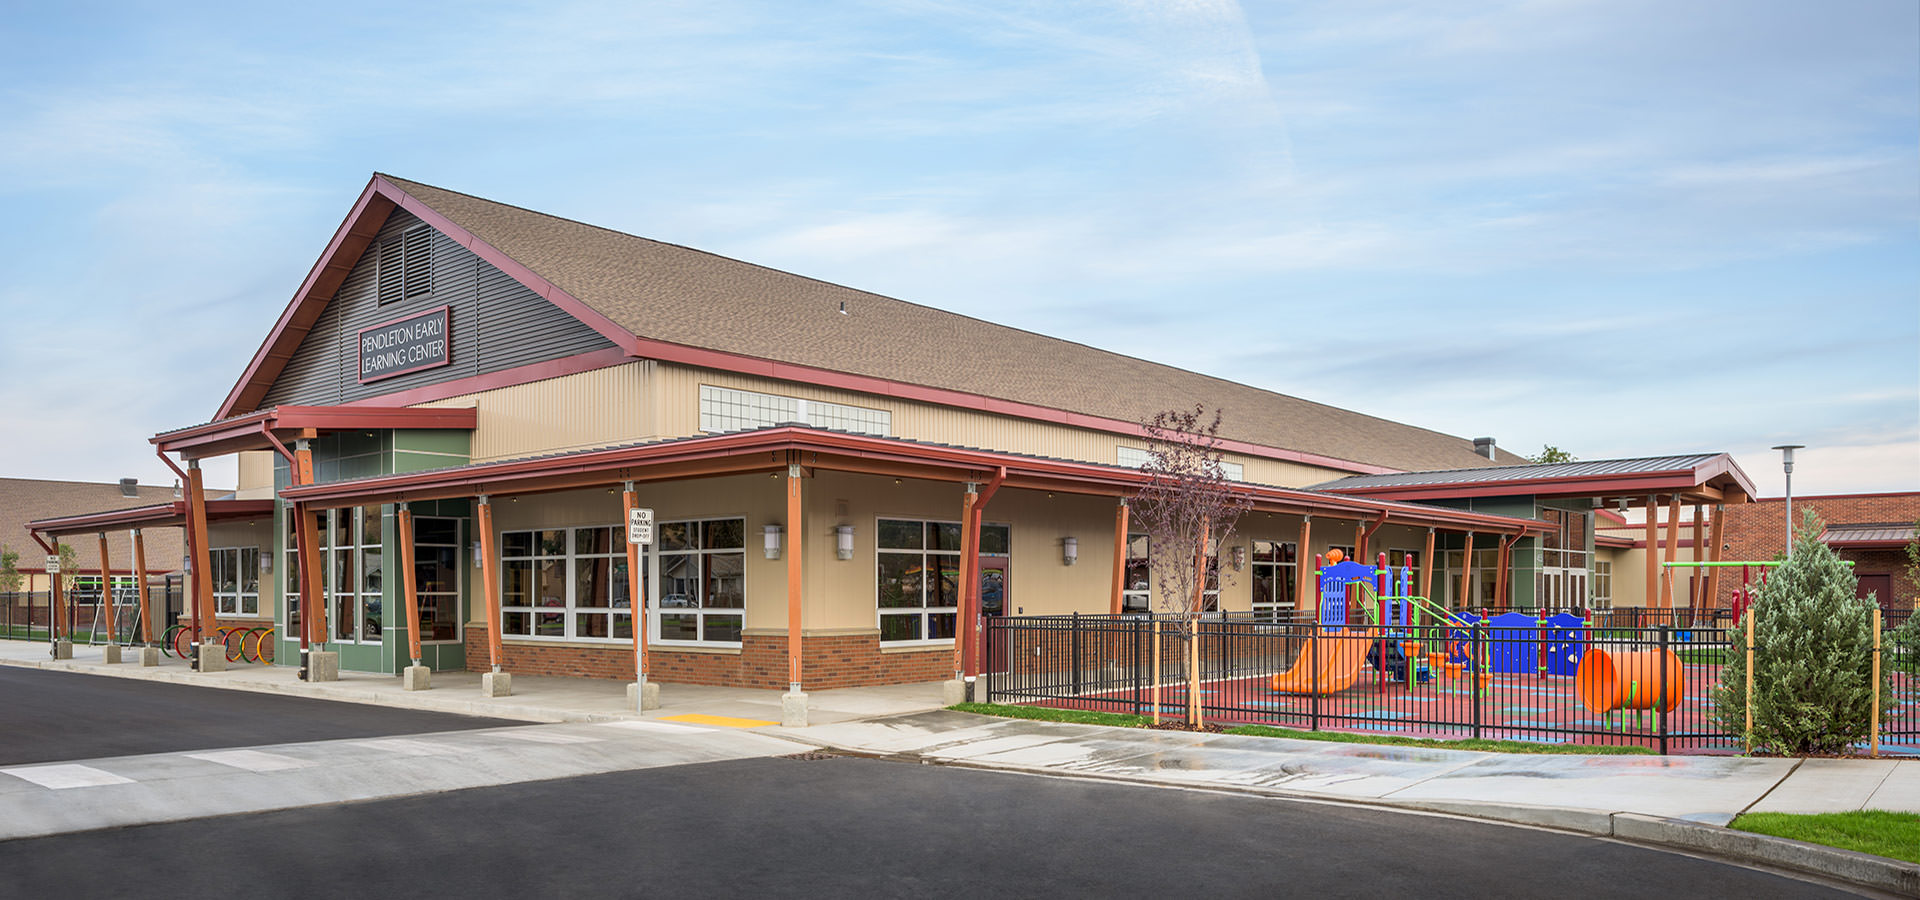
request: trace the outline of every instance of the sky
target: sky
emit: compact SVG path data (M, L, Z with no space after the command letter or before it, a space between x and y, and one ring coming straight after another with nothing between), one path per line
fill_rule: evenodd
M0 476L171 482L146 439L211 417L375 170L1084 343L1533 454L1549 443L1583 460L1729 450L1766 497L1783 488L1777 444L1797 442L1794 494L1920 490L1920 7L1905 0L1435 3L1317 2L689 2L397 4L0 3L0 379L15 411L0 449ZM209 485L232 485L233 465L209 462Z

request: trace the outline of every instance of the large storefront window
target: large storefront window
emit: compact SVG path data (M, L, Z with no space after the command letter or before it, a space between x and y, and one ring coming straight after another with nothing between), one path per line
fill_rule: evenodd
M953 639L959 599L961 528L958 522L931 522L915 520L882 519L878 521L878 614L881 642Z
M460 641L459 611L462 569L459 563L460 519L416 516L413 521L415 548L415 592L417 597L419 621L417 625L423 642Z
M631 641L633 624L624 528L611 525L503 533L502 631L509 636L615 642ZM640 555L642 584L657 598L651 605L654 638L666 642L739 643L744 621L745 519L737 518L659 522L653 545Z
M328 594L332 602L334 641L378 643L381 639L382 593L383 584L382 507L374 506L330 510L324 523L326 539L323 558L327 560Z
M1290 618L1297 605L1297 547L1296 543L1254 540L1252 557L1252 607L1256 620L1279 621Z
M259 550L253 547L210 548L208 563L212 578L216 610L219 615L240 616L257 616L259 612Z

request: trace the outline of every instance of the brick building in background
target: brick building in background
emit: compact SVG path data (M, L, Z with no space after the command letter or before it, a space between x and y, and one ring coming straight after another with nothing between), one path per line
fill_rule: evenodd
M1795 497L1793 510L1796 526L1807 510L1813 510L1827 526L1822 538L1844 559L1854 562L1862 594L1873 592L1885 610L1913 610L1920 592L1905 572L1908 562L1905 548L1914 538L1916 520L1920 520L1920 492ZM1786 529L1784 499L1774 498L1725 507L1724 560L1769 560L1786 551ZM1720 603L1726 605L1737 578L1722 580Z

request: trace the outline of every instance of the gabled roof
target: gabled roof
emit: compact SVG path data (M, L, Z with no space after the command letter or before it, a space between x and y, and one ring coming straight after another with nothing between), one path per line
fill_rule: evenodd
M1586 497L1634 497L1648 493L1681 494L1693 500L1745 502L1754 492L1753 484L1727 453L1703 453L1686 455L1364 475L1352 476L1315 485L1309 489L1405 500L1427 500L1487 496Z
M1224 409L1225 449L1363 472L1470 467L1482 462L1464 439L707 253L604 229L394 177L376 175L215 418L247 413L255 407L389 212L403 207L637 356L1128 433L1156 412L1204 403ZM1521 458L1502 451L1502 462Z

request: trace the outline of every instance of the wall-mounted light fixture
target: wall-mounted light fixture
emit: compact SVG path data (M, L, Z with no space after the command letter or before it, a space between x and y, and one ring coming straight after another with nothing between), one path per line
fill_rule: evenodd
M1232 569L1235 571L1240 571L1244 569L1247 559L1245 547L1237 545L1232 547L1230 556Z
M780 558L782 526L777 524L768 524L763 527L765 559L776 560Z
M262 574L271 574L273 570L273 558L274 554L269 550L262 550L258 552L259 567Z
M1063 564L1069 566L1075 565L1078 555L1078 542L1076 537L1069 536L1062 539L1063 552Z
M853 549L854 527L850 525L839 525L835 527L836 539L836 557L841 560L847 560L853 558Z

